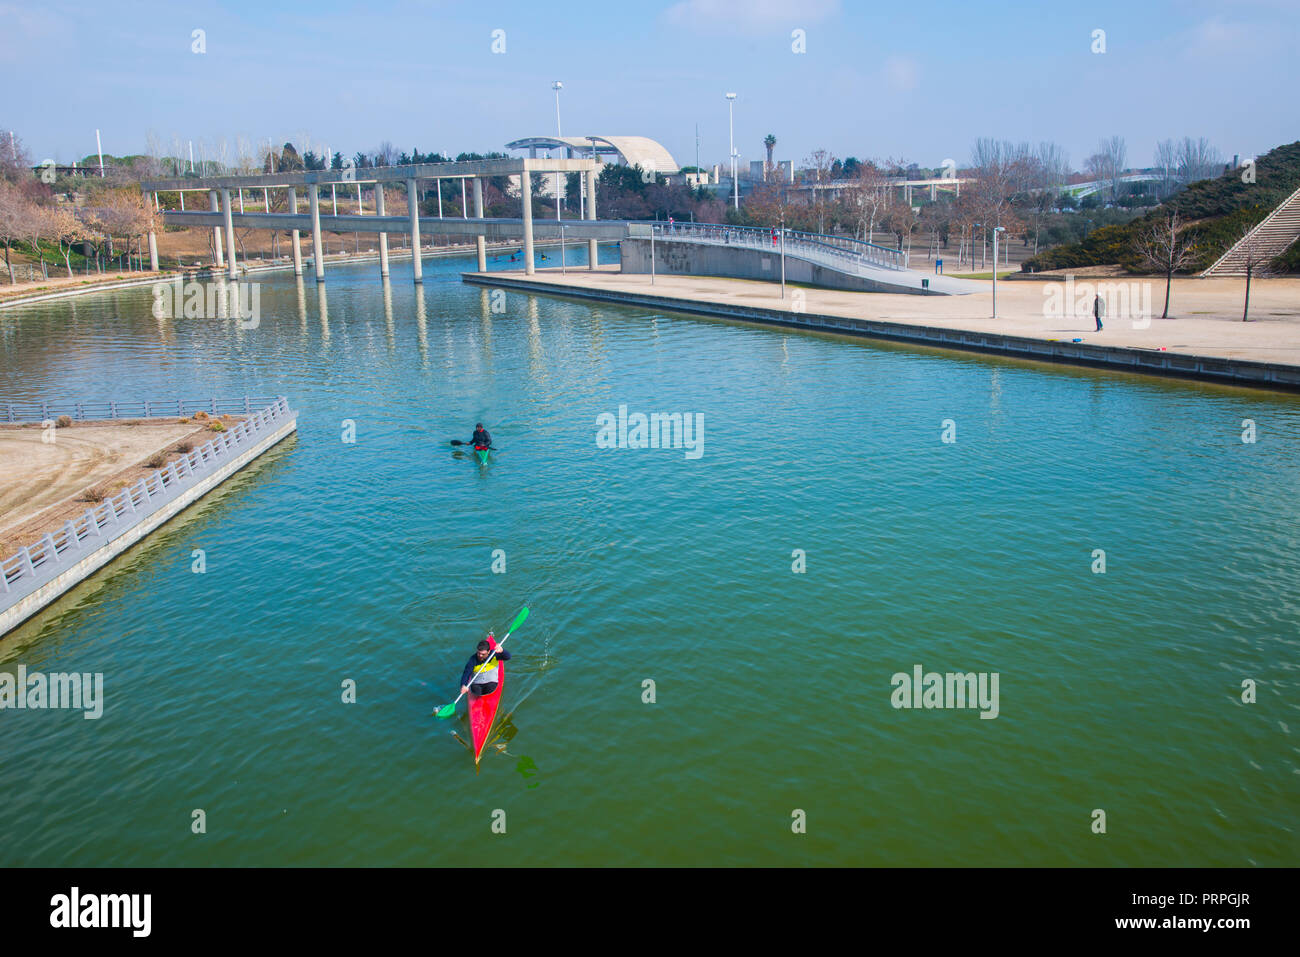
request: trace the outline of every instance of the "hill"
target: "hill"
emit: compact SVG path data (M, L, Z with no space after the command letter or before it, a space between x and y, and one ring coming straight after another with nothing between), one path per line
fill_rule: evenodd
M1188 224L1187 233L1196 246L1196 259L1187 272L1198 272L1212 265L1240 236L1244 227L1258 223L1300 186L1300 141L1276 148L1256 160L1255 182L1243 182L1244 169L1231 170L1216 178L1195 182L1145 215L1125 224L1098 228L1081 241L1049 249L1022 263L1022 271L1036 271L1118 264L1133 272L1144 272L1134 248L1134 240L1145 227L1174 211ZM1286 272L1300 272L1300 243L1273 262L1275 267Z

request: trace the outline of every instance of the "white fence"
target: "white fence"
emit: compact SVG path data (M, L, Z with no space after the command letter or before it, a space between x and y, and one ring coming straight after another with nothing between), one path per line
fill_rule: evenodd
M651 224L655 237L665 240L673 240L758 249L769 253L780 253L783 233L785 254L830 266L841 271L854 272L860 267L868 267L903 270L909 265L906 251L882 246L850 238L788 230L691 223L658 223Z
M200 411L213 415L224 414L251 415L254 409L263 409L277 400L272 397L245 397L241 399L209 399L164 401L86 401L62 400L31 402L7 402L0 405L0 422L13 423L38 422L68 414L75 421L191 416Z
M280 397L198 448L100 503L52 534L48 534L0 562L0 613L31 594L97 548L121 535L294 418L285 397ZM231 404L215 402L214 409Z

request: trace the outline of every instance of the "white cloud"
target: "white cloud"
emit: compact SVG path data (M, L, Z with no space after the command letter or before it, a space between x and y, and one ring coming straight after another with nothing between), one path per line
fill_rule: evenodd
M908 57L900 56L891 56L885 60L882 71L885 82L890 89L897 92L908 92L916 88L919 82L920 68L916 61Z
M48 52L40 45L58 38L61 31L66 28L63 18L39 5L0 3L0 22L4 26L0 31L0 54L8 60L44 59Z
M726 27L750 33L776 28L795 28L822 21L838 13L840 8L839 0L728 0L681 0L665 10L665 18L671 25L679 27Z

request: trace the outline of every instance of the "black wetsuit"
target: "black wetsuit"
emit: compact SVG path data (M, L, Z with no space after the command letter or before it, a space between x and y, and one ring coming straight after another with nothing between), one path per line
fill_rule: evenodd
M471 443L476 448L487 448L491 446L491 437L487 430L479 428L474 431Z

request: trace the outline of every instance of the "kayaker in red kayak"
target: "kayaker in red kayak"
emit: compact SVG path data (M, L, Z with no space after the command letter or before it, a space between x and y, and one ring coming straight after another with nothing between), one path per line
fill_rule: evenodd
M490 448L492 441L491 436L481 423L477 423L471 441L471 445L477 449L483 449Z
M499 682L498 671L498 662L510 660L512 654L505 649L498 650L493 633L489 632L486 639L478 643L476 651L468 660L462 674L460 692L480 696L489 695L497 689ZM496 650L495 656L491 655Z

